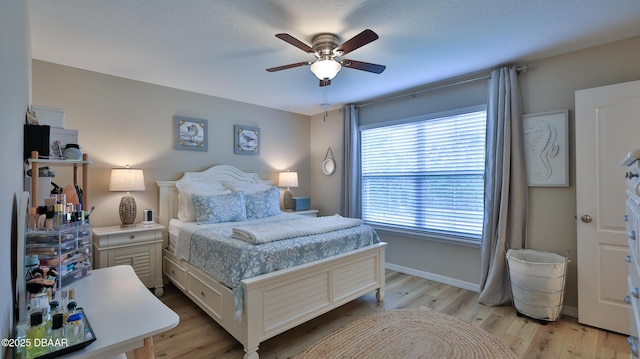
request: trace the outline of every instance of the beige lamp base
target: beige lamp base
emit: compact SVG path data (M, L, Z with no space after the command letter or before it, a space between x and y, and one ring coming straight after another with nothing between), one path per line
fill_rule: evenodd
M286 189L283 195L283 200L285 210L286 209L293 209L293 193L290 189Z
M121 228L130 228L135 226L134 222L136 217L136 213L137 211L135 199L131 195L126 195L122 197L119 207L119 214L121 222Z

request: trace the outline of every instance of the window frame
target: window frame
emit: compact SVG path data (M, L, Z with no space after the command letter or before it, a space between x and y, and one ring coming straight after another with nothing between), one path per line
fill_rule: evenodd
M436 230L424 230L401 226L396 226L388 224L381 224L377 222L369 222L365 220L364 222L370 225L379 231L406 237L432 240L449 244L456 244L473 247L480 247L482 240L482 233L479 239L472 239L468 237L453 234L453 233L440 232ZM361 142L362 132L369 129L399 125L459 115L469 113L481 111L488 112L488 104L480 104L478 105L468 106L445 111L431 113L409 117L378 122L359 126L358 128L359 140L359 146L361 147ZM363 184L362 167L359 169L360 183L359 193L360 205L362 208L363 192ZM362 154L359 150L359 163L362 163ZM483 181L486 181L486 177L483 172Z

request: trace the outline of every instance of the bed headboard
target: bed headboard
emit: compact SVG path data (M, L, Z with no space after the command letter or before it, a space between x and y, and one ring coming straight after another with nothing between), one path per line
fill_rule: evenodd
M172 218L177 218L178 206L178 191L176 187L177 183L186 182L217 183L224 181L239 181L272 185L273 181L260 179L256 173L247 173L229 165L217 165L209 168L201 172L185 172L181 178L175 181L156 181L159 188L159 205L158 222L168 228L169 222Z

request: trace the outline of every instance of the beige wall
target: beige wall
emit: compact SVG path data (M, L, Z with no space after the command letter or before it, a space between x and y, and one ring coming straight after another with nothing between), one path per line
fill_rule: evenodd
M15 256L17 233L17 208L22 189L22 157L17 155L22 149L23 126L25 119L25 112L29 103L30 73L30 58L29 21L27 3L22 1L1 1L0 6L0 145L0 167L3 171L0 181L0 286L0 325L2 338L12 338L13 316L14 281L16 268ZM3 346L0 350L0 358L10 357L8 349Z
M323 113L311 117L311 156L310 160L312 180L311 181L311 195L312 207L319 210L320 215L332 215L340 212L341 179L343 172L343 163L342 159L343 143L343 127L342 112L339 110L335 110L328 113L327 116ZM336 164L336 170L334 174L329 176L325 175L322 171L322 165L330 147Z
M66 128L79 130L79 144L92 162L89 174L89 192L91 204L97 206L91 218L93 226L115 225L119 223L118 206L122 193L108 192L110 168L128 165L144 169L146 191L131 193L136 199L138 212L137 221L141 221L143 208L154 208L157 212L158 192L155 180L177 180L184 171L200 171L217 164L229 164L248 172L256 172L263 178L277 181L277 172L288 169L298 172L300 187L293 190L296 196L310 195L311 178L309 160L310 125L309 117L267 108L106 75L34 60L33 65L33 104L63 108L66 112ZM178 115L208 120L208 152L173 150L173 115ZM261 152L259 156L233 155L233 124L259 127L261 131ZM71 182L69 170L59 169L53 181L60 185Z
M543 60L529 63L530 71L519 76L523 100L524 113L535 113L559 109L570 109L570 148L574 149L575 143L574 137L575 131L574 112L575 90L583 89L636 80L640 80L640 36L630 39ZM577 307L577 236L575 178L575 151L570 151L570 188L554 188L530 187L529 221L528 240L531 248L563 253L568 250L571 262L568 268L565 303L570 306ZM629 144L629 150L640 147L640 137L638 142ZM624 214L624 209L620 207L620 215Z
M574 148L574 94L576 90L640 79L640 36L630 39L529 63L529 72L518 75L523 99L523 109L525 114L564 109L570 109L570 149ZM565 304L570 312L577 309L577 277L576 258L577 236L576 232L575 153L570 152L570 186L561 188L530 187L528 242L530 248L564 253L569 250L570 261L566 289ZM473 286L478 284L480 279L479 271L480 259L478 248L448 244L440 242L381 233L382 239L389 242L386 262L406 268L410 272L462 286ZM314 197L320 197L319 205L328 212L339 207L339 187L334 178L321 176L319 170L319 162L329 144L342 135L340 111L334 111L325 123L320 115L312 117L311 126L312 134L312 165ZM376 113L367 116L391 119L406 117L410 108L398 107L395 101L376 108ZM630 149L640 147L640 138L638 142L629 144ZM425 113L429 113L435 107L424 107ZM322 134L323 138L316 138L314 134ZM625 209L620 208L621 215ZM437 106L442 105L435 100Z

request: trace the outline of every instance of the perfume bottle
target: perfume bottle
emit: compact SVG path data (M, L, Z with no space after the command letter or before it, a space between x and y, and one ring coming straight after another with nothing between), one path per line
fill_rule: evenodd
M46 306L42 308L42 321L44 328L45 335L49 335L51 331L52 322L52 318L49 305L48 302Z
M59 313L63 313L62 312L60 309L60 305L58 301L56 300L52 300L50 303L50 311L52 316Z
M84 319L83 321L84 316L82 312L77 312L69 315L66 321L65 328L65 333L68 340L71 345L76 344L83 341L85 336Z
M61 307L60 307L62 312L66 312L67 311L68 299L68 290L63 290L60 292L61 300L61 304L60 302Z
M60 340L65 338L64 323L64 315L61 313L57 313L53 315L52 322L50 338L53 339L55 343L59 342Z
M45 323L43 323L43 317L41 311L36 311L31 314L30 319L30 326L26 331L27 345L26 350L28 358L33 358L42 355L45 347L41 346L34 345L36 339L40 339L45 338L46 331L45 328Z
M68 290L68 298L67 311L70 313L74 313L77 307L77 304L75 300L75 290L72 288Z

